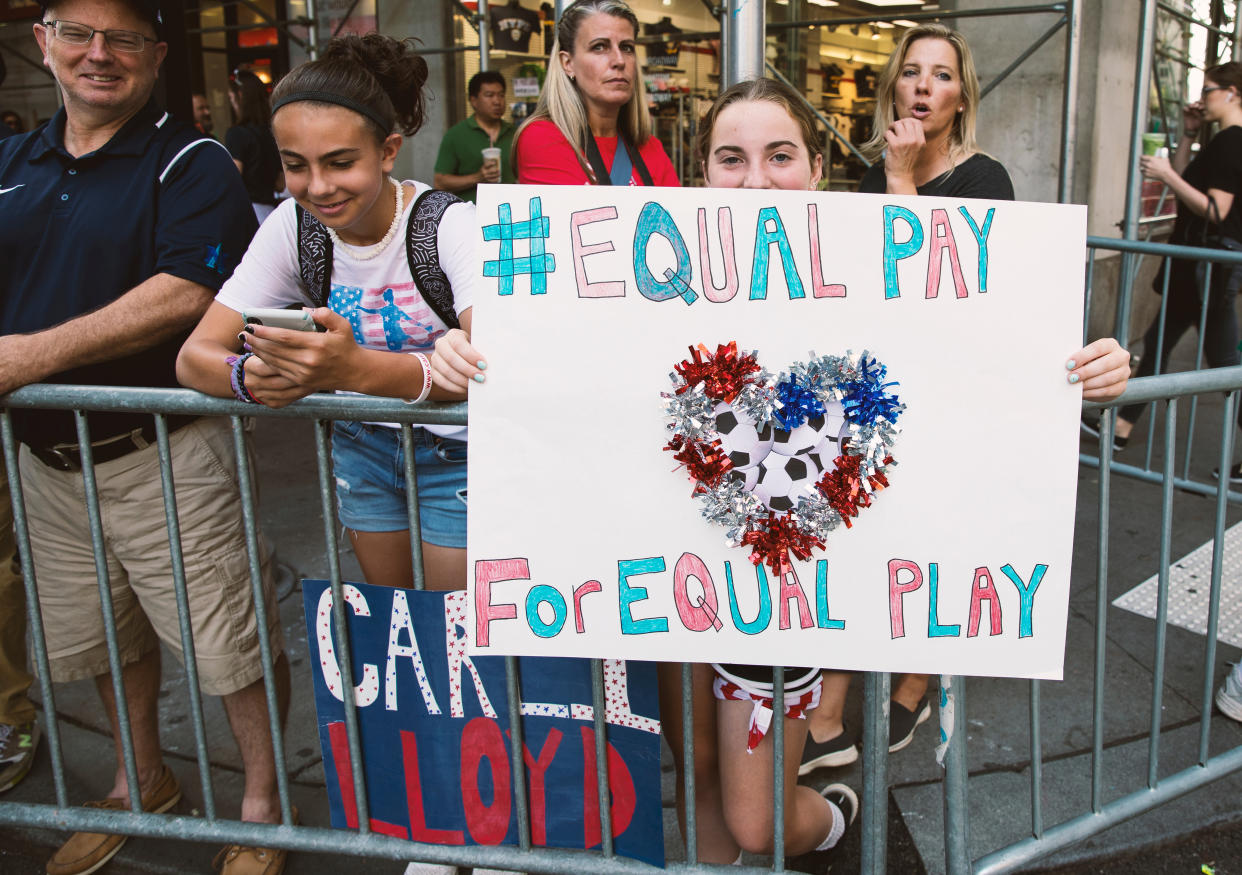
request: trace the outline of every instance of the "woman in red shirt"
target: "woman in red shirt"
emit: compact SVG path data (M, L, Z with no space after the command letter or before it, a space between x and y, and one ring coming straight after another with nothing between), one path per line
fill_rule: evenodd
M638 18L622 0L579 0L564 9L556 29L547 76L534 114L519 130L512 147L519 184L577 185L592 184L680 186L677 175L660 142L654 137L637 61Z

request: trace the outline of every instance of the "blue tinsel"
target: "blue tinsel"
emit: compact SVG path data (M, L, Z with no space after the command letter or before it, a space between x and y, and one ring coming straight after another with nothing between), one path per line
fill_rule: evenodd
M861 425L871 425L882 419L894 424L906 405L899 402L897 395L889 392L889 388L899 385L897 381L884 382L887 372L886 366L864 353L858 365L858 377L842 385L842 403L847 420Z
M824 405L816 391L795 376L790 376L777 384L777 408L774 412L774 418L784 430L789 431L801 425L807 418L824 415L825 410Z

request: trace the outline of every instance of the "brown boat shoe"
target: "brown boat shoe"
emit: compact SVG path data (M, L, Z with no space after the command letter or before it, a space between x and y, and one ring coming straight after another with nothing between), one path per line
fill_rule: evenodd
M104 866L120 849L127 839L127 835L86 832L76 832L59 848L46 865L47 875L89 875ZM154 786L141 800L144 811L151 813L162 813L172 808L181 799L181 789L174 774L167 765L162 765L161 772ZM109 798L102 800L86 802L84 807L124 811L129 809L128 799Z
M213 868L223 875L279 875L283 872L289 852L285 849L254 847L233 844L224 848L213 859ZM292 810L292 821L296 826L300 821L296 805Z

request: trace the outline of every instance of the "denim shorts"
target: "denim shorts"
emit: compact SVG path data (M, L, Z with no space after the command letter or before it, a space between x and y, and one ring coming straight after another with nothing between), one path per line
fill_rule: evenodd
M406 500L404 457L400 429L349 421L336 421L333 433L333 454L339 517L342 524L357 531L372 532L399 531L409 528ZM420 427L413 431L418 502L422 541L443 547L466 548L466 530L467 442L435 436Z

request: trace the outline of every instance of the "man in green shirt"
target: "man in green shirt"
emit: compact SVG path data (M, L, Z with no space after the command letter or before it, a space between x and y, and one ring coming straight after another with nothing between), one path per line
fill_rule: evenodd
M478 183L514 183L516 178L510 162L510 152L515 128L512 123L504 121L506 84L504 77L497 71L483 71L473 75L468 84L468 96L474 115L448 129L442 141L434 167L434 188L452 192L467 201L475 202ZM500 161L484 161L483 150L489 147L500 148Z

